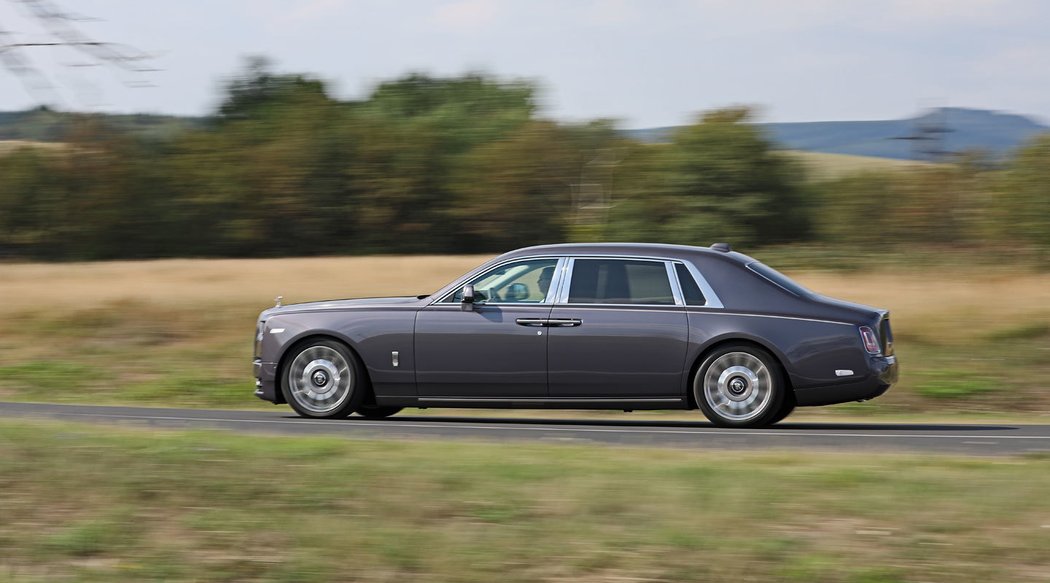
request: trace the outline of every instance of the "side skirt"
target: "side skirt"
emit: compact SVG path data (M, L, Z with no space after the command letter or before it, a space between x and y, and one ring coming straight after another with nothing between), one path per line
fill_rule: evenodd
M430 408L493 408L538 409L588 409L635 410L688 409L688 400L683 398L620 398L616 399L596 398L512 398L448 397L422 397L416 398L394 397L377 397L377 404L383 406L392 406Z

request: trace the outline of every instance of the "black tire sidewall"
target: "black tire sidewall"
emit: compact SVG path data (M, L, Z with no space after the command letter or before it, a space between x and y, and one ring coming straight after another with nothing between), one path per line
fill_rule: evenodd
M288 357L281 371L280 386L285 400L296 413L303 417L322 419L344 418L351 414L361 403L365 394L368 390L368 382L358 358L345 344L332 340L308 340L298 344L288 351ZM325 413L319 413L310 411L301 407L292 395L289 376L291 368L291 363L304 351L315 346L322 346L330 348L340 353L346 360L352 372L352 383L350 387L351 393L343 403L337 408Z
M363 417L371 419L380 419L389 417L396 414L401 411L404 407L388 406L361 406L356 409L357 413Z
M786 397L786 384L779 363L768 351L750 344L728 344L717 348L705 357L693 379L692 386L693 396L696 403L706 417L716 426L742 428L762 427L773 423L785 405ZM708 405L704 392L702 380L713 362L729 352L744 352L752 355L761 360L769 372L772 385L772 399L762 414L754 418L746 420L733 420L722 417Z

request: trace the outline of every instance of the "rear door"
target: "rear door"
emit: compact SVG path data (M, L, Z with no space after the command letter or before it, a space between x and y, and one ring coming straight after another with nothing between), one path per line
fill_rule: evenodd
M673 264L662 260L627 258L577 257L569 260L565 270L569 281L563 282L550 315L547 352L549 392L552 399L681 399L688 337L688 322L683 300L673 275Z

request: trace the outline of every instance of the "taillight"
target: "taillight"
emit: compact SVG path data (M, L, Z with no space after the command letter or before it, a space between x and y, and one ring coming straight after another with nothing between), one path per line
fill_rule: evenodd
M866 351L871 354L878 354L880 351L878 340L872 328L865 326L861 326L859 329Z

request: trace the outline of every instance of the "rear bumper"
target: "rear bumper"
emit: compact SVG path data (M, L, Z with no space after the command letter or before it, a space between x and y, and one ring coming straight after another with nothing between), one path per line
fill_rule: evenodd
M898 380L899 370L899 365L895 356L874 356L869 358L869 372L862 379L840 384L795 390L796 401L799 406L815 406L866 400L872 399L882 395Z
M275 377L276 367L276 363L263 362L260 358L255 358L253 361L253 375L255 378L255 396L263 400L276 404L284 402L276 389Z

